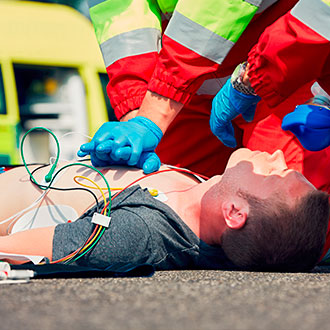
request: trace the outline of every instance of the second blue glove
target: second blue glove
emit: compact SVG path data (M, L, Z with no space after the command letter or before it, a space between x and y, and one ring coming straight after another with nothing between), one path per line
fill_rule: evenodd
M318 151L330 146L330 109L322 106L310 104L304 104L302 105L298 105L294 111L288 114L283 118L282 125L282 130L289 130L297 136L297 137L305 149L312 151Z
M260 101L260 97L256 95L247 95L240 92L233 88L233 87L229 78L222 88L217 94L213 100L212 105L212 109L210 119L210 126L211 130L223 143L225 145L229 147L236 147L236 140L234 134L234 129L231 122L234 118L241 114L246 121L252 121L253 119L257 103Z

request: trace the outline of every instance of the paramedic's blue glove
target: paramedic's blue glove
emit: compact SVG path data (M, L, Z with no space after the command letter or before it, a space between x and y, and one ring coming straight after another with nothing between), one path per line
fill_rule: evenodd
M146 117L138 116L126 122L108 122L103 124L95 134L91 142L81 145L78 156L82 157L90 154L93 166L104 166L116 164L124 164L132 166L136 166L142 168L145 173L150 173L158 170L160 166L160 161L154 150L162 138L163 134L158 126Z
M283 118L282 125L282 130L288 130L295 134L305 149L312 151L318 151L330 146L330 109L316 105L304 104L302 105L298 105L294 111L288 114Z
M212 109L210 119L210 126L211 130L223 143L225 145L232 148L236 147L236 140L234 136L234 129L231 122L234 118L241 114L246 121L252 121L253 119L257 103L260 101L260 97L256 95L247 95L240 92L233 88L233 87L229 78L222 88L217 94L213 100L212 105Z

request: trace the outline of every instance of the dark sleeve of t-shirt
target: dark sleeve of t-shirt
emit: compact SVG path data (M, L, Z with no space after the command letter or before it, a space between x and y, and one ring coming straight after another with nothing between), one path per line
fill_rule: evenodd
M90 253L88 253L77 261L77 265L102 268L110 266L117 268L121 265L129 265L127 264L138 265L148 262L152 254L152 243L148 227L143 220L135 213L126 208L120 208L112 211L110 226L104 232L99 241ZM93 229L90 216L85 216L75 222L60 225L56 226L53 241L53 260L57 260L69 254L82 246L82 245L90 235Z

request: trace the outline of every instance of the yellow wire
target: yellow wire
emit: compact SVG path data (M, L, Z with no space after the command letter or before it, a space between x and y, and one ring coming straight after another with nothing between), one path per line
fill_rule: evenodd
M92 240L83 248L82 249L80 252L81 253L87 249L92 243L93 245L93 243L98 236L101 230L102 230L102 226L100 226L98 230Z
M92 182L96 185L97 184L93 181L83 176L76 176L73 178L76 183L84 187L92 189L96 189L97 188L81 183L83 182L80 182L76 179L81 178L86 179ZM122 188L111 188L111 190L122 190ZM107 190L107 188L99 187L100 190Z
M90 181L93 185L94 183L95 187L90 187L88 188L94 189L98 189L101 193L104 201L104 205L106 205L107 201L106 202L106 198L101 187L95 182L91 179L87 177L81 176L76 176L75 175L74 180L76 183L85 187L89 187L88 186L81 183L76 180L76 178L79 178L84 179ZM104 214L106 213L106 209L105 208Z
M101 225L93 238L80 252L82 252L88 248L92 243L93 245L93 243L99 234L102 229L102 227ZM71 256L69 256L60 260L62 261L60 262L65 261L71 258Z
M81 176L75 176L73 179L76 183L84 187L91 189L96 189L98 188L93 187L82 183L77 180L79 178L81 178L86 179L92 182L98 187L99 191L100 190L108 190L107 188L99 187L96 184L95 182L85 177ZM156 189L152 189L148 188L149 193L153 196L155 197L158 196L158 190ZM109 190L114 191L120 191L124 188L112 188Z

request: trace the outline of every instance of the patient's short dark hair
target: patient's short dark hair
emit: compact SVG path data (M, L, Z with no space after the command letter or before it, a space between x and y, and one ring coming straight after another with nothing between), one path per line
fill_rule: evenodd
M295 208L290 208L286 203L260 199L243 192L239 192L240 196L244 198L248 201L250 209L246 224L243 228L236 230L227 228L222 237L221 245L227 256L234 264L243 269L267 271L284 271L295 272L311 270L317 263L321 255L325 242L326 234L329 218L329 197L326 193L315 190L302 197L296 204Z

